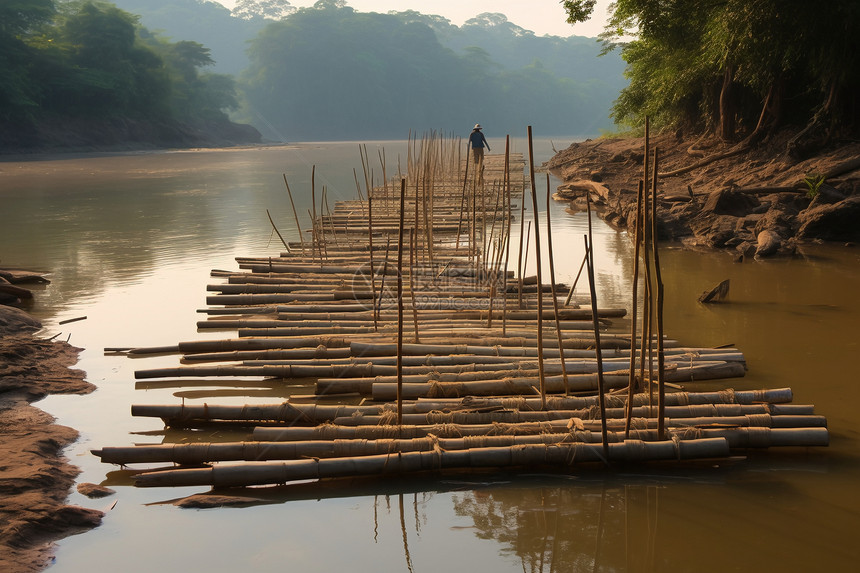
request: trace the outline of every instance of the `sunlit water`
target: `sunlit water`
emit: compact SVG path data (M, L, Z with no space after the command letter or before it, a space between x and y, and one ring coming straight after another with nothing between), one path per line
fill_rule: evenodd
M224 332L196 332L211 268L236 269L234 256L277 254L281 249L264 212L269 209L287 240L298 238L281 175L286 172L304 228L308 219L311 167L315 165L317 189L326 186L330 202L355 197L354 168L363 180L357 143L324 143L270 148L66 157L54 160L0 163L0 265L50 270L53 283L38 292L30 311L45 322L45 336L57 335L84 349L78 365L99 389L89 396L53 396L38 404L82 435L66 454L82 471L79 482L104 482L119 491L112 499L93 501L73 492L69 502L102 509L117 501L99 529L61 541L53 571L252 570L349 571L763 571L855 570L860 551L854 537L860 524L860 438L854 424L860 396L854 362L860 306L860 255L857 250L815 247L796 259L738 264L721 253L700 254L669 247L661 255L666 286L666 329L669 336L693 347L734 343L745 353L750 370L746 378L732 381L734 388L793 387L797 403L811 403L830 420L831 448L754 455L733 465L692 469L653 469L640 473L584 473L568 475L480 475L446 480L358 481L322 490L308 485L265 491L272 504L247 508L184 510L162 503L206 488L136 489L88 452L95 447L161 442L162 436L133 434L162 429L158 420L130 417L132 403L177 403L172 390L135 390L133 370L177 365L177 356L132 359L104 354L104 347L171 345L179 341L225 337ZM631 245L628 236L594 223L600 306L629 306ZM567 213L562 203L551 205L557 280L570 282L582 259L586 217ZM381 176L377 154L384 149L389 170L406 156L404 142L368 143L376 180ZM729 303L707 306L696 303L699 293L730 277ZM538 162L552 155L550 141L535 142ZM243 402L209 395L208 402ZM503 140L489 140L495 151L504 149ZM59 321L83 316L87 319L60 326ZM516 140L515 151L526 152L524 141ZM538 178L540 197L546 192L542 177Z

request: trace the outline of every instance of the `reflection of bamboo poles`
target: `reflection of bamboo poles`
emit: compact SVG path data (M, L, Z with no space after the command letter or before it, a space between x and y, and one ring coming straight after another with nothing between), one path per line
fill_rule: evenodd
M399 512L400 524L404 554L407 567L410 573L413 573L413 568L411 556L409 551L408 540L405 522L405 520L403 493L398 494L399 506Z

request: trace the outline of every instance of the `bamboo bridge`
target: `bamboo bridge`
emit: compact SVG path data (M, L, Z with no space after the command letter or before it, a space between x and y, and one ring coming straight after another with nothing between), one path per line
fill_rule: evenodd
M747 366L738 348L687 348L662 333L662 286L646 183L640 185L640 222L636 240L636 269L643 268L646 296L640 306L634 285L630 310L598 307L589 247L580 269L589 282L591 297L587 308L571 303L572 286L555 283L551 232L546 237L549 258L548 279L538 263L536 277L523 277L527 256L541 262L540 231L549 231L549 209L541 222L529 136L529 158L509 152L487 156L479 167L462 155L460 142L432 136L410 141L406 172L389 179L382 154L383 185L371 185L366 150L362 153L365 189L356 180L358 199L330 204L312 187L311 225L277 257L242 257L236 271L215 271L199 329L235 332L233 337L148 348L105 349L135 357L169 353L182 356L177 367L136 370L137 388L180 388L181 403L132 406L132 415L159 418L171 428L229 428L242 434L242 441L105 447L92 452L107 463L145 466L133 475L136 486L192 485L226 487L289 483L298 480L494 468L555 468L727 458L752 448L828 445L827 421L809 405L793 404L791 389L688 391L700 381L742 377ZM200 386L241 384L246 379L274 388L294 387L289 399L275 404L224 405L187 403ZM530 202L536 238L529 248L524 214Z

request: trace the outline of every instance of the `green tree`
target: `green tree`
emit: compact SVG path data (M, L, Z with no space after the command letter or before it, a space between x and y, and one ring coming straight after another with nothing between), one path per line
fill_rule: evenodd
M245 20L251 20L257 18L263 18L273 20L281 20L296 10L287 0L238 0L231 13L236 17Z
M0 120L7 121L15 119L21 120L31 116L37 105L40 91L39 86L32 82L30 64L38 54L28 43L41 25L49 21L54 14L55 8L53 0L3 0L0 4Z
M860 5L854 0L833 0L824 4L795 0L617 0L603 37L609 48L621 43L630 83L614 105L615 120L637 125L646 114L667 125L686 125L714 131L726 140L733 140L739 131L754 141L783 124L807 125L801 133L809 136L822 131L819 143L825 142L837 131L857 130L857 112L852 102L860 95L860 42L854 32L860 24ZM590 0L568 0L564 2L571 23L589 18L595 4Z

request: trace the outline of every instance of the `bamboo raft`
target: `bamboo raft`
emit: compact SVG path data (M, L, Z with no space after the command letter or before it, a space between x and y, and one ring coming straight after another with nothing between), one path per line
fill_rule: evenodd
M106 447L92 451L106 463L146 465L133 476L136 486L199 486L230 487L288 483L300 480L493 468L522 468L620 464L728 458L751 448L827 446L826 420L809 405L792 404L792 389L687 391L686 386L745 375L744 354L734 348L689 348L662 333L662 284L648 197L648 160L641 185L632 310L597 307L589 233L583 263L591 294L585 308L572 301L574 287L555 282L551 232L547 238L550 278L523 276L529 250L524 218L529 198L534 219L534 260L541 261L537 194L529 134L528 180L522 154L487 155L480 167L460 154L461 144L433 136L410 140L406 174L389 180L381 153L382 185L372 185L367 150L362 150L364 190L356 177L358 199L328 205L325 188L319 196L312 181L311 229L301 229L293 206L300 241L284 242L285 251L276 257L240 257L237 271L215 270L199 329L236 331L233 338L182 342L162 347L105 349L135 358L172 353L179 356L178 367L136 370L137 388L178 388L179 405L133 405L131 415L158 418L171 428L231 428L245 433L243 441ZM291 388L289 399L275 404L186 404L185 399L212 397L204 388L228 386L239 397ZM645 270L646 298L641 310L637 302L639 262ZM512 244L517 220L520 245Z

